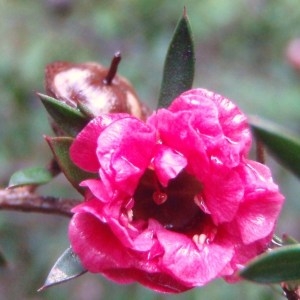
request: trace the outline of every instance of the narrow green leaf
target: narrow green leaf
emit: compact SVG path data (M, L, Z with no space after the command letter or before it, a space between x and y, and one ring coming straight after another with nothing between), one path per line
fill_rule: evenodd
M167 107L171 102L174 99L183 92L190 89L192 87L195 67L195 60L194 45L190 25L185 10L177 25L170 44L168 50L164 66L163 76L159 100L158 107Z
M78 110L68 105L63 102L49 96L43 94L37 93L46 109L55 122L63 131L72 136L76 136L83 128L89 121L85 115L84 115Z
M48 183L53 177L53 173L52 175L50 171L43 167L31 167L33 168L28 168L15 172L11 177L9 181L8 187L10 188L25 185L40 185Z
M300 138L294 134L283 128L273 123L261 119L256 117L250 118L250 124L252 128L254 133L262 142L268 149L273 156L283 165L291 171L297 176L300 177Z
M294 281L300 279L300 244L295 245L290 245L278 248L271 251L267 253L261 255L248 264L240 273L240 276L246 279L260 283L269 284L273 283L277 283L285 281Z
M41 291L49 287L68 281L81 275L85 273L86 271L82 265L77 255L73 251L70 246L59 258L54 265L50 271L44 285L37 291Z
M69 137L45 137L45 138L49 145L57 162L60 167L62 171L70 182L80 193L84 193L84 191L79 185L80 182L86 179L97 178L97 174L86 172L78 167L71 161L69 151L71 145L74 139Z

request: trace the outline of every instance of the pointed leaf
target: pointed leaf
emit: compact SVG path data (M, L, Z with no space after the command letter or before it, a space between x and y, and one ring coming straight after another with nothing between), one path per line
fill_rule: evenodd
M63 102L49 96L43 94L37 93L46 109L55 122L63 131L72 136L76 136L83 128L88 122L88 118L84 115L78 110L68 105Z
M15 172L11 177L8 186L9 188L14 187L25 185L40 185L48 183L53 178L53 174L50 171L43 167L31 167L33 168L28 168Z
M167 107L171 102L174 99L183 92L190 89L192 87L195 67L195 60L194 47L190 25L185 10L184 13L177 25L167 53L164 67L163 76L158 107Z
M260 283L268 284L273 283L277 283L285 281L300 280L300 245L298 244L296 245L290 245L275 249L258 257L251 262L240 272L240 276L246 279Z
M45 288L62 283L77 277L85 273L86 269L82 265L77 255L73 251L70 246L59 258L54 265L50 271L46 280L44 284L38 291L44 290Z
M294 134L279 126L271 122L263 120L256 117L250 118L250 124L252 128L254 133L270 151L279 162L291 171L297 176L300 177L300 138Z
M45 138L49 145L53 153L56 160L62 171L70 182L80 193L84 194L84 189L79 186L80 182L86 179L97 178L97 174L86 172L79 168L72 162L70 158L69 149L74 139L69 137L45 137Z

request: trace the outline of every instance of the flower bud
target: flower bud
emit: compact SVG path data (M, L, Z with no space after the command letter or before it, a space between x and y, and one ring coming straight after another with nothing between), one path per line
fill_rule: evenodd
M287 46L286 51L286 57L289 63L294 69L299 70L300 70L300 38L295 39L291 40Z
M87 116L93 118L104 113L128 113L142 120L146 119L148 112L147 108L141 103L131 84L123 77L116 75L117 64L121 60L118 52L114 58L110 70L99 64L91 62L77 64L69 62L55 62L46 66L45 73L45 88L47 94L63 102L72 107L77 108Z

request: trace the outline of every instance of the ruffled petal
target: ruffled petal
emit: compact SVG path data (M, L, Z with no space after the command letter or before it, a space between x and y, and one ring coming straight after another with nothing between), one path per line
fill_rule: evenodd
M160 292L177 293L185 291L189 288L169 275L161 272L157 265L157 261L146 260L142 260L132 252L125 248L110 230L108 226L102 223L94 216L88 213L82 213L74 215L71 221L69 229L69 236L73 250L79 257L84 267L94 273L101 273L110 279L122 284L137 281L152 289Z
M278 191L278 187L273 182L267 167L255 162L248 161L244 168L241 167L241 173L243 173L245 182L244 184L247 188L244 200L239 209L236 218L242 237L244 243L248 244L268 236L273 232L275 225L283 204L284 198Z
M89 179L82 182L81 182L80 186L85 187L87 187L94 196L99 200L105 203L111 202L114 199L109 194L106 187L100 179Z
M143 122L132 117L128 117L116 121L102 131L98 139L98 144L96 152L98 160L101 166L101 170L104 178L102 179L109 181L112 188L120 190L128 194L132 194L135 189L139 179L150 164L156 142L156 133L154 129Z
M228 99L220 95L204 89L193 89L182 94L173 101L168 109L174 113L190 111L192 126L201 136L205 143L209 156L215 157L222 161L225 166L232 167L237 166L241 155L246 155L249 151L251 144L251 132L247 122L246 116Z
M98 117L91 120L86 126L77 136L70 148L70 156L73 162L82 169L89 172L98 172L100 165L96 153L97 141L100 134L108 125L115 121L129 115L119 113L121 114L104 114Z
M212 165L210 175L206 179L204 183L203 192L203 198L201 199L208 210L215 224L218 224L226 222L230 222L235 217L240 205L243 200L244 192L244 188L243 183L238 173L234 170L223 167L213 167Z
M163 144L177 151L186 157L188 164L188 169L199 169L199 165L203 171L207 168L208 160L205 143L199 134L194 127L190 124L191 114L190 112L184 112L174 113L165 109L161 109L156 113L151 116L146 122L157 128L159 134L159 138L162 143Z
M157 237L165 252L160 263L162 268L169 274L181 280L185 284L190 287L201 286L207 283L218 276L219 274L230 261L234 253L232 245L224 240L216 240L212 243L204 243L204 245L198 245L190 238L182 234L166 231L168 230L161 230L157 232Z
M183 155L169 147L159 144L157 147L155 155L152 163L154 167L156 175L157 175L158 179L163 186L166 187L170 179L174 178L186 167L187 163L187 159Z

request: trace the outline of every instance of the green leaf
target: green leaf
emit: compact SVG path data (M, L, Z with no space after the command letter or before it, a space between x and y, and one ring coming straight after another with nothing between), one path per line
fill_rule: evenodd
M86 179L97 178L97 174L86 172L81 169L74 164L71 160L69 152L70 147L74 139L70 137L45 137L45 138L49 145L57 162L60 167L62 171L70 182L80 193L84 194L84 189L79 186L80 182Z
M70 246L59 258L54 265L50 271L48 275L44 284L38 291L41 291L47 288L67 281L77 277L87 272L85 268L82 265L77 255L73 251Z
M192 87L195 67L195 60L194 45L190 25L185 10L177 25L167 53L164 67L163 76L159 100L158 107L166 107L179 95L183 92L190 89Z
M294 134L283 128L269 121L263 120L257 117L252 117L254 118L250 118L250 124L252 128L254 133L262 142L267 148L274 157L283 165L291 171L297 176L300 177L300 138Z
M63 102L46 95L37 93L46 109L55 122L63 131L72 136L76 136L88 122L90 120L78 110L68 105Z
M294 281L300 279L300 244L295 245L290 245L279 248L273 250L268 253L263 254L259 256L251 262L240 272L240 276L246 279L260 283L269 284L273 283L277 283L285 281Z
M40 185L48 183L53 178L53 174L50 171L43 167L31 167L33 168L28 168L15 172L11 177L8 186L10 188L25 185Z

